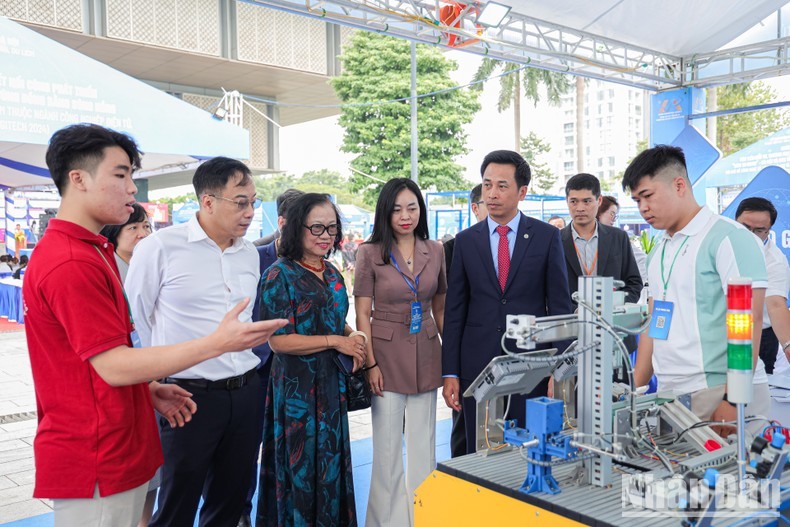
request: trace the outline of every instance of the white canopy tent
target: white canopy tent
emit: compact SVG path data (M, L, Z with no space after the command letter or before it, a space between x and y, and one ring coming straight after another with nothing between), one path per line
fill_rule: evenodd
M696 0L692 2L685 0L666 0L659 2L651 2L643 0L605 0L590 2L575 0L563 0L548 2L538 2L526 0L511 0L515 12L580 31L587 32L609 39L679 57L689 57L699 53L718 50L749 30L786 4L787 0Z
M425 43L455 48L485 56L635 86L654 91L686 86L705 86L738 82L784 74L790 71L787 30L775 13L780 10L790 13L785 0L666 0L659 2L643 0L604 0L592 2L580 0L497 0L513 8L498 27L487 28L475 25L477 13L487 2L441 0L253 0L260 4L353 27L387 34ZM459 6L460 13L449 17L441 15L440 8L448 5ZM456 36L451 47L449 35ZM763 31L754 26L764 23Z
M81 122L103 124L132 135L145 153L143 160L143 171L134 177L147 177L146 171L164 174L170 169L177 170L206 158L221 155L242 159L249 159L249 136L247 131L237 126L213 118L211 114L113 69L6 18L0 17L0 151L0 187L16 187L51 184L44 157L51 134L64 126Z

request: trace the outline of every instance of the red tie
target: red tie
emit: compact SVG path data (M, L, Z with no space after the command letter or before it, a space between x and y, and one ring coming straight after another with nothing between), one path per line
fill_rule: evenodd
M508 277L510 262L509 245L507 235L510 229L507 225L502 226L498 226L496 230L500 236L498 247L498 278L501 289L504 292Z

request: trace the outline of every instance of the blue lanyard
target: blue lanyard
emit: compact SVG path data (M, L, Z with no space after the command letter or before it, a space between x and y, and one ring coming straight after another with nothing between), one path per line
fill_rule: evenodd
M394 256L392 252L390 252L390 258L391 262L396 269L403 278L409 288L413 293L416 300L418 296L417 290L419 286L419 274L415 280L414 286L409 279L401 270L397 261Z

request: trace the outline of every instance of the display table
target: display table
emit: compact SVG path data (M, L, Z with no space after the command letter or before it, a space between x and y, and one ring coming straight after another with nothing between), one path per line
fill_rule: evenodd
M648 470L663 470L660 463L643 457L630 459L627 465L616 464L617 468L608 487L598 487L576 483L575 464L558 465L552 472L562 490L559 494L536 493L526 494L519 491L527 472L527 464L518 451L514 450L485 457L475 454L455 458L439 463L436 470L415 491L415 527L443 525L528 525L532 527L635 527L680 527L682 518L666 513L636 508L623 500L623 478L630 473L639 473ZM748 516L728 515L724 510L724 515L715 517L714 527L746 527L776 524L776 518L754 514ZM790 507L790 471L785 470L781 477L780 509L785 515ZM672 449L681 457L695 452L687 444L679 444ZM719 469L721 474L734 474L737 466L733 463Z
M0 279L0 317L5 318L12 322L24 323L24 312L22 298L22 280L18 280L11 278Z

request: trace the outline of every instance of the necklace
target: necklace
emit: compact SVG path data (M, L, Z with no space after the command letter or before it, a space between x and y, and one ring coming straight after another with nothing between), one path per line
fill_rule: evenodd
M415 249L415 245L413 243L411 254L407 257L404 256L405 262L406 260L407 265L411 266ZM405 254L402 251L401 254ZM398 247L399 249L400 251L400 247Z
M318 267L314 267L310 265L303 260L299 261L299 264L308 269L314 272L321 273L325 270L326 266L325 264L325 260L321 259L320 262L320 266Z

